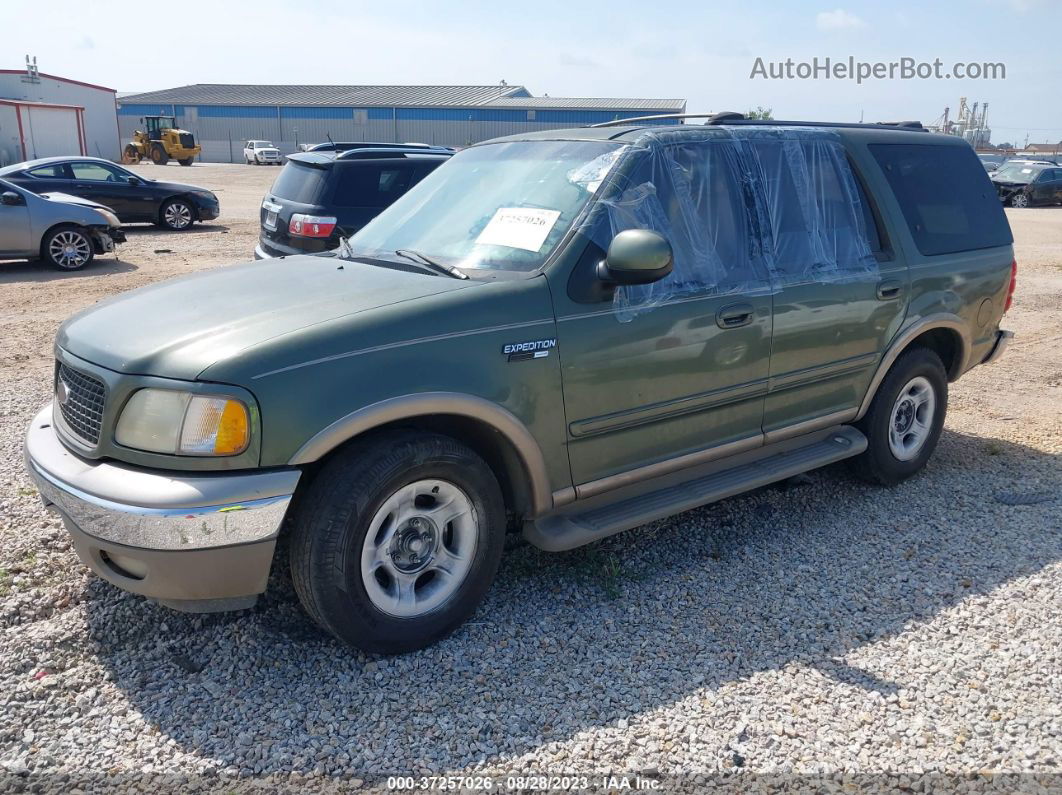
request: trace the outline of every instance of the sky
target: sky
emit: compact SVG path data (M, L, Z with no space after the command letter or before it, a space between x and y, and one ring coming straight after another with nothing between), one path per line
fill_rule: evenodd
M190 83L365 84L492 84L502 81L527 87L535 96L644 97L686 99L689 112L770 108L775 118L851 121L937 120L947 105L955 116L961 96L989 104L988 121L994 143L1062 141L1062 2L1058 0L895 0L885 3L867 0L698 2L627 0L539 0L523 3L408 0L400 4L323 0L190 3L156 8L128 2L47 0L7 10L0 68L22 68L24 54L36 55L40 71L130 91L156 90ZM1006 79L885 79L863 82L833 79L768 79L752 76L756 63L809 62L814 58L888 63L909 57L917 62L942 61L945 74L956 63L1004 63ZM35 8L46 12L45 25Z

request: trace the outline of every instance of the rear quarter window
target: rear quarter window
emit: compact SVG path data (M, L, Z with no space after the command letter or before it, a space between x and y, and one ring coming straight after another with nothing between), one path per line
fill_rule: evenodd
M310 204L315 204L320 201L328 180L329 170L303 165L295 161L290 161L283 167L270 192L276 197L299 203Z
M871 144L867 147L882 169L899 203L909 230L920 253L929 256L1010 245L1013 238L996 190L973 150L964 146L947 146L927 144Z

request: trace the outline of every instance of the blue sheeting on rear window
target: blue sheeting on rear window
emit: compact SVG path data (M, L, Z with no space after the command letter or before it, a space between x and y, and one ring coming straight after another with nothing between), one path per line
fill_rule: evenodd
M803 128L712 127L696 132L649 131L625 151L623 166L615 170L597 205L605 208L607 223L602 223L600 212L590 213L584 230L603 250L618 231L635 228L655 229L671 242L675 266L669 277L650 285L616 288L615 307L620 320L628 320L654 306L696 296L772 292L793 284L876 278L879 267L868 242L861 197L839 136L834 131Z

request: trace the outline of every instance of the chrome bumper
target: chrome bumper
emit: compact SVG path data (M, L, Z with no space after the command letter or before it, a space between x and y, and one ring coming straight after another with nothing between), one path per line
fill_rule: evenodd
M55 433L50 404L35 417L26 436L25 455L28 470L39 490L45 506L56 510L63 518L80 558L97 574L123 589L155 598L180 609L232 609L224 600L247 601L265 589L276 539L302 472L292 469L245 473L169 473L83 459L66 450Z
M999 330L997 334L997 339L991 350L985 358L982 363L987 364L994 362L1000 358L1014 335L1013 331L1005 330Z

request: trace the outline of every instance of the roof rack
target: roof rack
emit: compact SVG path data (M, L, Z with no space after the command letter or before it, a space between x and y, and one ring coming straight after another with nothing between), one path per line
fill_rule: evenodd
M409 154L451 156L455 153L450 148L412 145L414 146L370 147L355 148L340 151L336 153L336 160L349 160L363 158L370 159L391 156L403 156Z
M885 127L917 131L928 132L919 121L880 122L874 123L799 121L801 120L748 119L743 114L735 112L720 112L716 113L666 114L631 118L589 125L593 127L606 127L623 126L645 122L680 119L707 119L705 125L716 125L727 124L747 126L803 126L826 127L861 128L879 129Z

